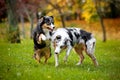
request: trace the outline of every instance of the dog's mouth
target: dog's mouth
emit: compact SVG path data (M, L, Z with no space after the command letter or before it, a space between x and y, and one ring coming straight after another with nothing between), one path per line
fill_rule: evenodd
M47 27L48 30L52 32L54 29L55 28L51 29L50 27Z
M52 25L53 26L47 25L46 23L42 26L44 30L45 29L46 29L52 32L53 31L55 27Z

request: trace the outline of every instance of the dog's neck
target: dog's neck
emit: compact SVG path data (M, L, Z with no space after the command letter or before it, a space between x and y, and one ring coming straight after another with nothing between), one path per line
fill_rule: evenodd
M52 31L50 31L47 29L43 29L44 32L47 39L48 40L50 40L52 36Z
M39 22L41 23L37 24L38 28L37 26L37 30L38 34L45 34L45 32L42 27L44 23L43 22Z

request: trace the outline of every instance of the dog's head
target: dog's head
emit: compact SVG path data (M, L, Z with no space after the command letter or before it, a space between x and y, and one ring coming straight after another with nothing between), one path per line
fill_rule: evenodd
M53 16L41 16L38 23L41 25L39 26L43 28L41 29L48 29L49 31L53 31L55 27L54 24L54 20Z
M68 44L68 39L60 35L57 35L55 39L54 40L54 44L53 42L54 46L56 55L57 54L61 52L61 50L66 48Z

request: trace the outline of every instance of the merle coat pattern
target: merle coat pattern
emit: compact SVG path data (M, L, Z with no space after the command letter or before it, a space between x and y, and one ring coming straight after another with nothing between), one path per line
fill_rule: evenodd
M78 28L58 28L57 30L53 32L51 39L55 49L54 54L55 52L55 66L57 67L59 65L58 60L59 55L62 49L62 48L66 47L67 48L66 55L64 58L65 63L66 62L70 52L73 47L79 56L80 58L80 59L78 63L76 64L79 65L83 62L84 56L82 52L84 51L82 50L85 50L87 55L90 57L96 66L98 65L98 63L94 55L94 52L96 40L91 33L90 33Z

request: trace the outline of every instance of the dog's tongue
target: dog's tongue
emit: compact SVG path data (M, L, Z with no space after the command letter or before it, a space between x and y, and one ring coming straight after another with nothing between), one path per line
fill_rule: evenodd
M53 31L53 29L50 29L50 31Z
M54 30L48 27L46 28L52 32Z

